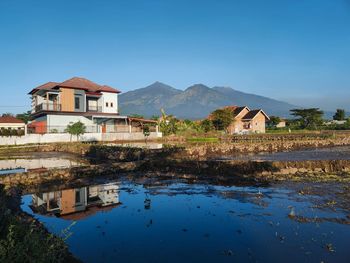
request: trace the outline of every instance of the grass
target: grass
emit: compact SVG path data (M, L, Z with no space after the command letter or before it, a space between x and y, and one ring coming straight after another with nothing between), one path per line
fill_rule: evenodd
M215 137L193 137L191 138L187 138L186 141L191 142L219 142L219 138Z
M69 252L66 245L62 239L52 234L48 233L44 227L34 219L28 215L22 212L19 208L19 201L7 195L0 185L0 262L37 262L41 263L48 262L78 262Z

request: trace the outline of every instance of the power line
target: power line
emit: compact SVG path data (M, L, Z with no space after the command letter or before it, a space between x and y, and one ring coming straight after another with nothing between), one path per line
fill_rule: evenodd
M15 106L6 106L0 105L0 108L8 108L21 107L30 107L28 106L17 106L19 105Z

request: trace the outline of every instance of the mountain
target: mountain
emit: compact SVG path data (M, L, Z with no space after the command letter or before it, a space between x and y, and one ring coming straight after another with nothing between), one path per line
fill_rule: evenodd
M155 115L160 115L160 109L163 108L167 114L172 114L179 118L200 119L205 117L214 110L221 107L231 105L247 105L250 109L261 108L268 114L284 117L289 117L289 110L298 107L284 102L261 96L250 94L235 90L229 87L218 87L210 88L202 84L196 84L183 91L159 82L156 82L146 87L127 92L119 95L119 105L121 114L139 114L148 117Z

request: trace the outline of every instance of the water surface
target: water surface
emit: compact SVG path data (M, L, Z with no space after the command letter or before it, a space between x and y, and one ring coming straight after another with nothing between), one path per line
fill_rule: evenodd
M88 185L62 190L50 189L43 193L34 193L23 196L23 210L33 215L45 225L51 232L62 236L75 256L85 262L308 262L349 262L350 213L347 206L337 206L329 202L344 189L343 185L311 185L299 184L264 187L251 187L221 186L205 184L189 184L183 181L138 182L121 179L117 181L106 181L94 182Z
M68 168L81 165L88 162L87 161L77 157L76 155L67 153L51 152L31 152L27 153L22 153L14 154L0 155L0 175L26 172L35 170L40 169Z
M243 154L239 155L224 157L220 159L227 160L241 160L264 161L295 161L318 160L350 160L350 146L338 146L336 147L314 148L299 150L271 153L247 154Z

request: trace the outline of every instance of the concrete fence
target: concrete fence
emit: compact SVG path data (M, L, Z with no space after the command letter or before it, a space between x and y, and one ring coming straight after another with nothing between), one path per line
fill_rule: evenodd
M28 134L24 136L16 136L6 137L0 136L0 145L18 145L31 144L48 143L77 141L77 136L72 136L67 133L63 133L59 134ZM79 137L79 141L85 142L100 141L136 141L145 140L145 135L141 132L137 132L133 133L87 133ZM156 132L151 132L147 139L154 139L162 137L162 133Z

